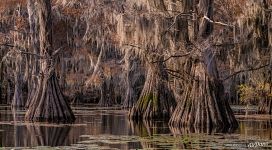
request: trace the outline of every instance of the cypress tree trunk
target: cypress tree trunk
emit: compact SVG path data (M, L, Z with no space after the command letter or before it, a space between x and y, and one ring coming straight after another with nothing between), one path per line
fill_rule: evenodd
M113 84L109 83L112 82L110 78L110 81L109 80L107 84L107 81L102 73L101 72L102 83L100 89L101 95L100 100L98 104L99 106L106 107L112 106L114 103L114 95L111 91L110 89L112 88L111 85Z
M126 75L125 73L126 81L126 85L127 89L124 102L123 103L123 108L130 108L136 103L137 99L137 93L135 85L137 81L135 81L134 77L136 73L137 70L136 70L138 66L137 67L137 63L135 59L136 58L133 58L132 54L129 50L125 55L125 67Z
M22 92L23 86L23 76L21 67L22 59L21 55L19 55L18 54L17 59L15 63L16 63L15 76L15 87L13 99L12 104L13 107L24 107L25 103L23 97L23 90Z
M61 122L70 122L76 120L71 109L64 97L57 80L54 68L54 63L52 41L52 29L51 6L51 0L37 0L38 8L37 8L39 16L39 21L40 29L39 27L40 50L40 55L43 57L40 59L41 65L40 63L41 69L40 76L38 77L38 81L37 90L36 90L33 98L30 103L28 111L26 113L25 119L31 121L38 121Z
M182 69L189 73L190 79L191 81L187 84L185 84L185 89L182 97L178 99L179 102L169 122L170 125L174 127L189 126L194 125L194 126L203 128L206 127L208 128L213 127L237 127L238 124L230 107L228 102L224 96L224 87L222 82L219 78L219 74L218 74L215 55L210 45L209 35L213 32L213 24L203 17L205 16L212 20L213 16L213 0L200 0L198 6L199 15L203 16L199 21L199 27L197 35L196 34L197 39L196 43L200 43L201 47L206 47L198 51L200 51L197 58L190 58L186 61L190 64Z
M129 113L130 118L135 119L133 120L146 119L151 119L166 118L170 117L172 113L175 108L176 102L174 98L174 96L169 86L168 80L168 76L166 70L165 70L163 62L158 62L160 63L150 64L148 67L147 75L146 76L146 80L141 94L137 102L132 108ZM159 59L161 61L162 59L163 58Z
M199 127L237 127L237 122L227 101L224 97L224 88L222 83L219 79L215 59L213 59L213 55L210 49L207 49L205 53L205 61L204 63L197 61L194 62L191 67L191 76L195 79L192 79L191 85L187 86L182 98L179 103L170 120L170 125L175 127L184 126L188 126L193 125Z
M23 107L25 104L23 97L23 88L24 80L23 65L24 63L22 54L16 54L16 56L14 60L15 66L14 77L14 85L15 85L13 98L12 101L12 106L15 107ZM23 42L22 42L24 38L22 34L16 33L14 33L14 44L18 46L22 45L22 46L24 45ZM20 12L21 7L19 5L18 8L18 17L22 17L21 10ZM19 30L17 25L15 25L15 29L18 30ZM28 68L27 66L26 68Z
M271 116L272 112L272 99L267 97L262 97L265 99L261 101L260 102L258 108L258 113L263 114L270 114Z
M39 34L39 25L38 21L39 21L37 9L35 7L35 0L28 0L27 3L28 12L29 18L28 17L30 32L30 43L29 47L31 47L32 53L37 54L39 54L40 53L39 48L39 42L38 38ZM28 95L25 107L28 108L32 99L33 99L35 93L37 89L38 82L39 68L39 61L37 56L32 56L31 54L30 59L31 68L30 70L30 74L33 74L29 77L28 84Z

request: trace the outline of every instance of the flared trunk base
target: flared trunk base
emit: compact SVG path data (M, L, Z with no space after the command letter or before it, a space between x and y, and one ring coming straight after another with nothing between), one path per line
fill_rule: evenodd
M29 121L36 121L57 122L73 122L75 119L74 115L69 105L65 99L60 89L56 78L54 73L49 79L41 79L37 90L35 93L33 98L30 103L28 111L26 113L25 119Z
M169 122L170 126L176 127L191 126L205 128L237 128L238 124L228 102L224 97L224 90L223 85L219 82L210 80L207 76L204 81L194 81L193 86L187 87L186 91L183 95L183 99L179 103Z
M134 120L149 119L169 119L176 106L176 102L174 98L174 96L169 86L166 81L163 81L160 76L156 76L158 75L151 70L153 69L149 69L147 76L146 81L139 99L135 105L130 109L129 113L129 117Z

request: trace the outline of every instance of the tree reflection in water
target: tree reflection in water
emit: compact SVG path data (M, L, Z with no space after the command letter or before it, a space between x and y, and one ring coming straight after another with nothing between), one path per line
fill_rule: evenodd
M70 126L64 125L49 125L45 123L39 123L33 124L35 123L30 123L22 124L23 115L21 113L23 110L13 108L12 111L14 123L14 146L17 147L27 147L31 145L32 147L39 146L53 146L51 147L69 145L69 143L67 140L70 130Z
M104 146L109 148L126 149L194 149L209 148L213 146L214 149L237 149L237 147L226 147L227 144L236 143L247 143L256 141L262 142L271 141L272 137L272 122L268 119L265 120L239 119L239 129L232 129L206 128L202 129L198 128L190 127L177 128L169 127L167 121L148 121L136 122L129 120L125 112L118 110L109 110L105 111L97 110L90 110L83 108L80 110L76 111L77 119L75 124L63 125L40 123L30 123L24 122L24 110L12 110L8 107L2 107L0 110L0 144L4 147L25 147L48 146L59 146L60 150L62 146L76 146L81 143L81 146L90 147L95 144L98 147Z
M57 146L61 146L68 145L68 143L65 143L68 136L67 135L69 134L70 128L69 126L59 127L51 127L32 125L27 125L27 130L31 137L31 145L42 146L50 146L54 147Z
M252 142L259 141L264 143L272 139L271 136L271 121L241 122L239 128L206 128L184 127L176 128L168 126L167 122L159 121L147 121L137 122L129 121L132 130L132 134L139 136L139 141L143 149L201 149L205 148L226 149L230 148L235 149L235 145L232 147L227 147L232 144L239 143L237 148L241 148L243 149L247 148L248 144ZM266 146L262 148L267 148Z
M216 127L212 128L212 127L201 128L192 126L186 127L182 127L176 128L178 127L173 127L169 126L170 129L173 135L177 135L190 134L194 133L203 134L207 134L224 133L232 133L238 128L230 128L232 127L226 128L222 128Z

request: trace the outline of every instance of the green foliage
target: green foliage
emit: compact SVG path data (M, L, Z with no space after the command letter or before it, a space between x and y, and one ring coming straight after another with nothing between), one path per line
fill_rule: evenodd
M245 84L240 84L238 88L240 93L240 99L243 103L247 103L251 101L249 100L255 99L256 96L256 92L252 87Z
M240 94L240 100L244 103L248 103L256 101L259 101L265 99L272 98L272 94L270 90L271 84L267 83L256 82L254 85L250 85L244 84L239 85L238 87Z

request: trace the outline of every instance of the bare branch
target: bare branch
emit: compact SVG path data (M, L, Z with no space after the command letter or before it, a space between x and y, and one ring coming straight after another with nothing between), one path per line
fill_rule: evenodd
M168 68L164 69L169 73L172 72L171 76L172 75L174 74L172 73L175 73L179 75L179 77L184 77L186 74L187 78L188 76L191 80L200 81L197 79L189 73L183 70L183 74L184 73L183 75L180 71L174 70ZM182 79L186 80L184 78Z
M21 50L24 49L24 50L26 49L22 47L9 44L4 43L6 44L1 44L0 42L0 46L4 46L13 48L17 48L15 51L19 53L30 55L32 55L36 56L40 58L45 58L45 57L38 54L28 52Z
M58 54L60 53L58 52L62 52L60 51L64 49L64 46L63 46L54 51L52 55L55 56Z
M187 53L182 55L172 55L167 58L164 60L154 61L150 63L152 63L165 62L171 59L172 58L177 58L184 57L190 55L192 51L191 51Z
M204 14L204 19L205 19L211 23L218 24L218 25L227 26L231 28L235 28L234 27L233 25L225 24L227 23L217 22L212 20L205 15Z
M245 72L258 70L269 66L271 64L267 64L254 68L250 68L238 71L232 74L224 79L222 80L224 81L229 79L232 78L232 77L237 75L238 74Z

